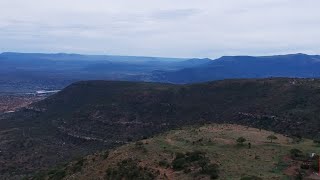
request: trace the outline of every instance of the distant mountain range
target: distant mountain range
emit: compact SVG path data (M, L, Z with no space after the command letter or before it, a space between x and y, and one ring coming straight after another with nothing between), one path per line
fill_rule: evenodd
M250 56L225 56L197 67L186 68L176 71L161 71L153 72L150 80L158 82L183 83L191 83L225 79L246 78L256 78L279 77L292 77L309 78L320 77L320 56L315 55L297 54L293 54L289 55L269 56L256 57Z
M146 75L158 70L165 71L178 70L180 69L193 67L207 63L209 59L199 59L195 60L172 58L148 57L120 56L96 55L64 54L65 53L53 54L29 53L12 53L9 52L0 54L0 92L27 92L41 89L45 89L49 90L54 89L61 89L73 82L84 80L93 80L97 79L106 80L132 80L136 76Z
M150 57L124 56L92 55L68 54L61 53L57 54L25 53L2 53L0 56L0 92L24 91L33 91L41 89L49 90L54 89L61 89L71 83L82 80L112 80L145 81L174 83L178 84L203 82L215 80L246 78L290 77L311 78L315 78L320 77L320 56L315 55L297 54L255 57L251 56L225 56L215 60L207 59L184 59L172 58Z

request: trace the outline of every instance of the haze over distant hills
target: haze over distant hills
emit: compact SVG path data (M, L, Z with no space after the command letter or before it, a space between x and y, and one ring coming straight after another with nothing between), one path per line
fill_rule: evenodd
M187 59L169 58L147 57L121 56L93 55L67 54L63 53L55 54L29 53L2 53L0 56L0 92L23 92L34 91L40 89L60 89L75 81L96 79L119 80L130 79L130 76L137 75L144 75L150 73L155 70L177 70L183 68L192 67L209 62L206 60L190 61Z
M2 53L0 56L0 92L9 92L16 91L20 92L33 91L41 89L60 89L74 82L81 80L93 80L97 79L104 80L119 80L140 81L163 82L175 83L179 84L184 83L192 83L216 80L244 78L290 77L313 78L320 77L320 56L316 55L297 54L255 57L253 56L225 56L215 60L207 59L187 59L171 58L153 57L121 56L95 55L65 54L66 53L52 54L30 53Z
M294 77L307 78L320 77L320 56L316 55L296 54L291 54L289 55L267 56L258 57L248 56L225 56L197 67L190 68L186 68L176 71L171 71L157 72L152 74L152 80L157 81L175 83L189 83L202 82L216 80L242 78L256 78L279 77Z

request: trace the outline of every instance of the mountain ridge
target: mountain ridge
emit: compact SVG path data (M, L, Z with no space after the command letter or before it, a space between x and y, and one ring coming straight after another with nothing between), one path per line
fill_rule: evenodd
M183 84L188 83L204 82L208 81L228 79L255 78L283 77L300 78L315 78L320 77L320 56L315 55L297 54L291 54L289 55L265 56L225 56L201 66L181 69L176 71L170 71L154 72L151 76L151 81L158 82L166 82Z
M303 78L316 78L320 77L320 55L295 54L268 56L224 56L214 60L206 58L202 59L197 58L189 59L126 56L91 55L71 54L60 53L58 54L31 53L27 54L19 53L4 53L0 55L0 91L25 91L24 89L36 91L36 88L46 89L50 88L57 89L61 89L71 83L82 80L93 80L97 79L106 80L119 80L136 81L159 82L165 82L179 84L195 83L227 79L259 78L280 77Z

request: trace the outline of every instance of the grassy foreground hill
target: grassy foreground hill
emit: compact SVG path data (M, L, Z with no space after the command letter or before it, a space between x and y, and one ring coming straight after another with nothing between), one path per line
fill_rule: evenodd
M61 167L41 174L37 174L33 179L72 179L76 180L99 179L271 179L284 179L301 178L320 179L320 176L313 175L317 168L315 162L319 161L315 158L310 158L308 154L315 153L320 154L320 146L307 139L303 139L298 142L291 138L272 132L238 125L222 124L213 124L197 127L187 127L170 131L152 138L143 140L125 145L110 151L105 151L85 157ZM236 141L240 136L247 140L242 143ZM299 158L295 157L294 151L299 152ZM276 137L271 143L270 136ZM303 163L307 167L301 168ZM311 164L306 164L307 160Z
M100 150L111 148L152 136L166 131L188 125L194 125L208 123L227 123L244 125L273 131L279 133L288 135L297 139L304 137L312 139L319 139L320 125L320 79L296 79L277 78L273 79L227 80L199 84L181 85L133 82L105 81L85 81L72 84L60 92L48 98L18 112L4 116L0 116L0 178L5 177L21 176L65 162L73 158L93 153Z

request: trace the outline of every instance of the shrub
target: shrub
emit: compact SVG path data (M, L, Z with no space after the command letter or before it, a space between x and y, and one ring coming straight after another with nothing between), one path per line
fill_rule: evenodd
M168 164L170 163L165 160L161 160L160 162L159 160L159 166L167 168L171 165Z
M143 146L143 142L139 141L135 143L136 148L137 147L139 147Z
M314 139L313 142L317 144L320 144L320 139Z
M187 174L191 172L192 170L190 168L186 168L182 171Z
M298 134L294 136L293 137L293 143L300 143L302 140L302 136Z
M185 158L185 154L178 152L176 154L176 158L175 159Z
M308 160L308 158L309 158L307 154L303 154L303 152L298 149L291 149L290 151L292 159L302 161Z
M243 143L247 140L243 137L239 137L236 141L238 144L239 145L243 145Z
M43 171L39 172L37 172L32 178L31 176L31 180L42 180L46 179L47 173ZM25 176L24 180L28 180L27 176L26 178Z
M206 167L207 167L209 162L210 162L209 159L205 158L202 159L198 161L198 165L200 166L202 171L204 171Z
M262 180L262 178L255 176L246 176L244 177L243 177L239 180Z
M206 162L210 161L205 157L205 153L200 151L195 151L193 152L189 152L185 154L181 153L176 153L176 157L173 161L172 164L173 169L176 170L181 170L186 167L187 167L193 162L199 161L198 162L198 163L201 167L202 162L206 160ZM202 166L204 166L203 164Z
M269 139L272 144L273 140L277 140L278 138L274 135L270 135L267 137L268 141Z
M143 168L138 165L137 161L130 159L126 159L119 163L118 163L116 168L108 168L106 172L105 179L115 180L130 179L149 180L154 179L155 177L152 173L152 172L147 169L149 168Z
M172 165L172 167L173 169L178 171L184 169L186 167L187 163L187 162L184 158L181 158L173 160Z
M199 167L201 168L200 173L203 174L210 175L211 179L217 179L218 177L218 166L215 164L210 164L209 165L210 161L205 155L207 154L205 152L199 151L195 151L193 152L189 152L185 154L181 153L177 153L175 158L172 163L172 168L177 171L184 170L185 173L190 173L192 168L189 167L192 166L196 166L196 170L198 166Z
M83 159L78 160L71 168L71 171L74 173L81 171L85 161L85 159L81 158Z
M190 162L198 161L204 158L205 157L205 153L200 151L196 151L192 152L188 152L186 155L186 157L187 155L186 160Z
M291 149L290 152L292 158L303 157L304 156L302 151L301 151L298 149Z
M146 148L143 143L144 142L139 141L135 143L135 145L136 149L141 150L145 153L147 153L148 152Z
M63 179L66 175L66 171L63 169L56 169L58 170L53 170L48 173L49 175L49 179L52 180L59 180Z
M201 172L201 173L205 174L210 175L210 178L212 179L216 179L220 176L218 175L219 173L218 165L214 164L209 164L211 165L206 165Z
M107 159L109 155L109 151L107 150L108 151L104 151L102 154L103 159Z

